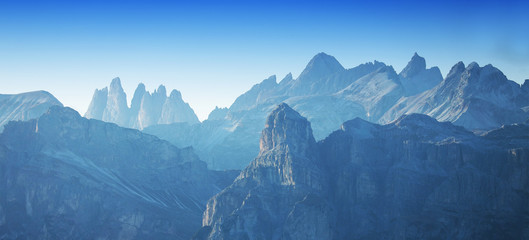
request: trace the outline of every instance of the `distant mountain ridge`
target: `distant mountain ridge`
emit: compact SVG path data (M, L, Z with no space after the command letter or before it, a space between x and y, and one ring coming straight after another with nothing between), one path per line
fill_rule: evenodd
M507 79L499 70L490 65L481 68L475 63L466 66L462 63L456 64L444 79L437 67L426 68L426 59L415 53L407 65L399 74L393 67L377 61L346 69L333 57L324 53L317 53L296 80L289 73L278 83L275 75L270 77L255 85L251 89L239 96L227 110L216 110L211 114L211 118L198 125L186 126L181 124L155 125L143 131L154 134L179 146L193 146L202 159L208 162L209 166L215 169L242 169L259 151L258 141L261 126L265 123L266 117L277 105L284 102L311 121L315 139L321 139L340 127L342 123L356 117L382 124L393 122L404 114L421 113L431 116L440 121L450 121L471 130L485 130L499 127L504 124L509 124L526 121L529 117L529 82L521 85Z
M402 98L379 121L388 123L405 114L416 113L421 113L429 115L441 121L449 121L470 129L490 129L506 124L522 122L528 118L527 112L523 110L523 104L517 103L516 99L528 94L522 91L522 87L516 83L507 79L500 70L490 65L481 67L476 63L472 63L465 67L464 63L460 62L451 69L445 80L435 87L418 95Z
M44 91L36 91L17 94L0 94L0 133L4 126L10 121L25 121L36 118L47 112L49 107L57 105L58 106L63 106L61 102L48 92Z
M152 94L145 90L144 84L140 83L135 91L132 99L130 108L128 108L126 95L123 89L119 77L112 80L109 88L106 87L100 90L96 88L91 102L87 111L84 117L112 122L124 127L135 128L140 130L152 125L184 122L192 124L199 123L198 118L189 104L184 102L180 92L173 89L168 97L165 88L162 84Z

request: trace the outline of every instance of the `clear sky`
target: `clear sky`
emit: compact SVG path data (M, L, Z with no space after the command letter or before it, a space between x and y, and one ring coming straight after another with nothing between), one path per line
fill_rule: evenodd
M84 114L95 89L108 86L112 78L120 77L129 102L138 83L143 82L150 92L163 83L169 90L178 89L189 103L202 121L215 106L227 107L241 94L255 84L271 75L277 75L279 81L290 71L296 78L314 54L324 52L335 56L347 69L368 61L378 60L394 66L398 73L416 51L426 59L428 67L439 66L444 76L457 61L468 63L475 61L482 65L490 63L499 68L510 79L520 83L529 78L529 1L319 1L184 1L176 3L166 1L50 1L0 0L0 93L17 93L36 90L47 90L56 96L60 101Z

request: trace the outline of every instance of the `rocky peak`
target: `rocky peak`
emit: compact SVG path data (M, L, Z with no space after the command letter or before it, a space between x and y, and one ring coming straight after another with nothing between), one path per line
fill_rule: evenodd
M134 93L133 98L133 99L135 98L139 98L141 101L141 97L146 93L146 88L144 84L143 83L139 83Z
M377 69L376 73L387 73L388 77L388 78L393 79L398 79L398 75L397 74L392 66L384 66Z
M293 80L292 73L288 73L280 82L280 84L284 84L292 81Z
M210 120L220 120L224 119L227 115L229 110L227 109L229 108L219 108L217 105L214 110L209 114L207 119Z
M460 61L454 65L449 72L447 76L447 78L451 78L449 77L459 75L465 70L465 64L461 61Z
M426 70L426 63L424 58L415 53L407 65L401 72L399 75L406 78L415 75L424 70Z
M274 75L270 76L270 77L266 79L261 82L261 85L266 86L270 85L275 86L277 84L276 81L276 75Z
M118 125L125 126L128 124L128 108L127 104L126 95L121 85L120 79L117 77L112 80L108 93L107 101L106 106L103 112L102 119L104 121L117 123Z
M115 123L124 127L142 129L148 126L159 124L168 124L178 122L184 122L195 123L199 122L194 112L188 104L183 101L181 93L177 90L173 90L168 98L165 85L160 85L152 94L147 91L143 83L138 84L133 96L130 107L128 108L126 95L123 89L119 78L114 78L111 83L109 89L96 90L89 108L85 115L86 117Z
M102 119L103 113L106 106L108 94L108 88L106 87L100 90L98 89L95 90L91 101L87 111L85 114L85 117L91 119L89 118L98 119Z
M336 72L343 71L344 69L342 65L332 56L328 55L322 52L314 56L307 65L303 71L300 75L298 79L303 79L307 78L314 79L318 79Z
M403 69L399 75L402 84L405 90L407 96L412 96L433 88L441 82L442 82L443 78L439 68L435 67L429 68L431 69L426 69L426 63L424 58L415 53L411 60L409 62L407 66Z
M166 89L164 85L160 85L157 90L154 91L153 96L155 95L159 95L161 97L167 97Z
M529 93L529 79L526 79L522 85L521 86L522 91Z
M119 77L115 77L117 78L112 79L110 86L109 92L112 93L119 93L124 92L122 87L121 82Z
M134 93L131 103L131 108L132 114L137 114L141 105L141 103L142 99L146 92L146 89L144 84L143 83L139 83Z
M283 149L287 148L294 153L304 154L310 150L310 146L314 144L315 142L312 132L311 126L307 119L303 117L297 112L291 108L285 103L281 103L268 117L266 121L265 128L262 132L262 136L260 142L261 153L276 149Z
M182 98L181 92L175 89L173 89L170 94L169 98L173 100L178 100L183 101Z

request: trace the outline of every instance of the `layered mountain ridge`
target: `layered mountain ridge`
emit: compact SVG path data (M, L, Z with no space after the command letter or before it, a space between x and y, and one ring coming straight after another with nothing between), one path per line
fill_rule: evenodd
M16 120L24 121L36 118L47 112L48 108L55 105L62 106L62 103L51 94L45 91L33 91L35 92L30 92L18 94L0 94L0 132L9 121L18 121Z
M261 150L259 154L231 185L209 200L203 219L203 228L195 234L196 239L430 239L494 239L498 238L523 239L529 237L529 208L526 204L529 200L529 136L528 125L522 124L510 125L478 136L463 128L447 122L439 122L428 116L420 114L405 115L389 125L378 125L358 118L344 123L340 130L334 132L326 138L316 143L310 133L310 123L285 104L280 104L269 116L261 137Z
M184 122L192 124L199 123L197 116L189 105L183 101L181 93L176 90L172 90L169 96L167 96L166 89L162 84L152 94L145 90L145 85L140 83L135 91L132 99L130 109L127 104L126 94L123 89L119 77L112 80L109 88L106 87L100 90L96 89L91 102L87 111L84 117L112 122L124 127L135 128L140 130L152 125Z
M467 66L461 62L455 65L444 80L437 67L426 68L426 59L415 53L407 65L401 72L397 73L393 67L377 61L346 69L333 57L324 53L318 53L307 65L300 76L294 79L290 73L278 82L276 76L272 76L253 86L250 90L239 96L227 110L215 110L211 118L197 125L170 124L147 127L144 131L158 136L182 147L193 146L199 156L215 169L243 169L259 151L259 134L268 114L279 104L284 102L303 115L311 122L315 139L320 140L340 127L343 122L358 117L372 122L384 124L392 122L405 114L419 113L431 116L441 121L450 121L471 130L483 131L509 124L526 121L529 117L529 92L527 83L521 86L509 80L497 69L490 65L481 68L475 62Z
M0 238L7 239L189 239L200 224L200 217L207 200L234 179L236 172L218 172L208 170L205 163L199 160L191 148L180 149L157 137L97 120L83 118L73 109L53 106L42 116L34 120L10 122L0 136Z

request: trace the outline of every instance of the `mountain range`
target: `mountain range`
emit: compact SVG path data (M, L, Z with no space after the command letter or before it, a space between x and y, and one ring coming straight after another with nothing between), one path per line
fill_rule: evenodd
M176 90L172 90L169 96L167 96L165 87L161 84L152 94L146 91L144 84L140 83L135 91L129 108L127 102L126 94L123 89L119 78L114 78L108 88L96 89L91 102L87 111L84 116L91 119L102 120L108 122L112 122L124 127L135 128L140 130L152 125L185 122L193 124L200 122L189 104L183 101L181 93Z
M143 131L157 136L181 147L192 146L200 157L213 169L243 169L259 151L258 141L260 131L268 114L280 103L285 102L308 119L312 123L315 139L322 139L340 127L343 122L358 117L375 123L386 124L394 121L405 114L419 113L428 115L440 121L449 121L473 131L484 131L529 119L529 80L521 85L507 79L501 71L491 65L480 67L476 62L465 66L461 61L455 65L444 79L437 67L426 68L426 60L415 53L404 69L398 74L392 67L377 61L346 69L333 57L319 52L307 65L297 79L293 79L290 73L277 83L275 75L267 78L237 98L229 108L217 108L210 115L211 117L199 124L185 123L162 124L146 127Z
M203 219L203 228L195 234L195 239L527 239L529 235L529 125L522 124L508 125L478 136L463 128L447 122L439 122L429 116L418 114L404 115L391 124L379 125L358 118L345 122L340 128L321 141L315 142L309 121L286 104L281 104L271 113L261 134L259 155L245 168L231 185L209 200Z
M0 137L0 239L189 239L200 226L200 217L207 200L231 182L237 173L226 171L220 172L208 170L205 163L199 160L191 148L180 149L167 142L133 129L122 128L112 123L83 118L73 109L53 105L48 111L38 118L27 121L13 121L7 124Z
M437 67L427 68L425 59L416 54L399 74L392 66L376 61L345 69L334 57L319 52L295 80L290 73L278 82L275 76L267 78L238 97L230 107L214 109L202 123L176 89L168 95L163 84L151 94L140 83L129 105L119 78L113 79L109 87L95 91L90 107L83 117L73 109L65 107L48 92L43 91L0 96L0 239L437 239L529 239L529 79L521 85L509 80L498 68L488 65L456 63L444 79Z

